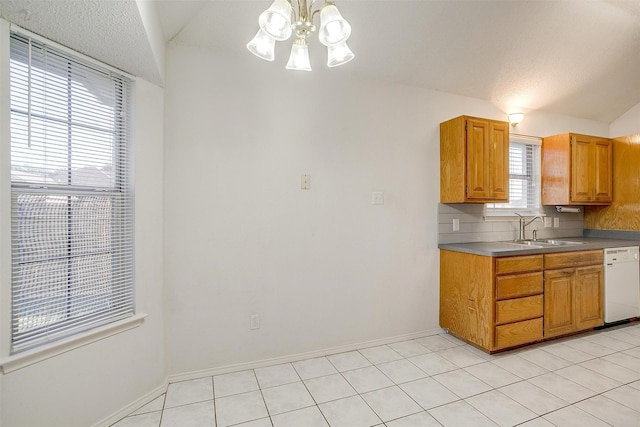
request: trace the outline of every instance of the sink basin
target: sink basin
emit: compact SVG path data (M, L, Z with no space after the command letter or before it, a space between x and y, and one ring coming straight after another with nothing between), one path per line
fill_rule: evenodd
M545 239L547 240L542 240L542 242L552 245L579 245L587 243L588 242L578 241L563 240L553 239Z
M502 242L509 245L520 246L526 246L532 248L542 248L546 246L549 246L549 244L542 243L537 241L513 241L509 242Z
M535 240L537 241L529 240L517 240L511 243L514 244L533 247L553 246L570 245L579 245L587 243L582 241L576 241L553 239L543 239L541 240Z
M529 246L541 246L550 244L552 243L549 243L541 241L533 241L527 240L519 241L520 240L512 242L513 244Z

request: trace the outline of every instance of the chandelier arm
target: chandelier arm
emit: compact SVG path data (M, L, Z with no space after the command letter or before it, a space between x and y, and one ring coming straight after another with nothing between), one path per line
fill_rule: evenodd
M306 21L307 15L308 15L307 2L306 0L297 0L298 4L298 19L301 20Z
M321 7L320 7L312 13L311 20L313 20L316 14L320 13L326 6L330 6L331 5L335 6L335 1L331 0L325 0Z
M292 7L293 20L291 21L294 21L298 19L297 17L300 15L300 0L296 0L296 6L294 8L293 0L287 0L290 4ZM296 8L297 7L297 13L296 12Z

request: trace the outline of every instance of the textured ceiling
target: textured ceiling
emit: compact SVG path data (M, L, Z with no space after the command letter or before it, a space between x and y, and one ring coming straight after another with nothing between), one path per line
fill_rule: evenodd
M353 29L349 44L356 55L355 60L338 69L329 69L323 64L327 55L315 36L310 46L314 73L348 72L361 76L489 100L506 111L515 108L525 111L541 110L609 123L640 102L640 0L615 1L595 0L586 1L462 0L439 1L425 0L337 0L337 5ZM0 16L155 83L162 84L135 0L34 1L30 0L1 0ZM155 0L158 16L165 39L200 47L228 58L249 54L243 46L257 31L257 16L270 4L270 0ZM275 67L284 67L291 41L277 43Z
M160 70L158 68L135 0L0 0L0 17L47 38L134 75L143 77L147 80L159 85L163 84Z

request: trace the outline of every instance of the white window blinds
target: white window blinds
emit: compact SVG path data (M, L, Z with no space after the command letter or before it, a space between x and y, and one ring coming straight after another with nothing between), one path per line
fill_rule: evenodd
M506 213L516 211L520 213L525 212L535 213L539 211L540 207L540 182L541 160L540 156L541 140L538 138L515 135L511 135L509 147L509 202L498 204L487 204L487 212L491 211L495 214Z
M11 166L12 200L12 353L28 349L133 315L133 204L129 173L127 106L130 81L124 77L44 43L12 32L10 46Z

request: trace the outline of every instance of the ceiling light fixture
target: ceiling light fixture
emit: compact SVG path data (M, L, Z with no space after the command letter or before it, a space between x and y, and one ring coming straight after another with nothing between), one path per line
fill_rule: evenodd
M319 9L313 10L314 0L310 0L308 7L307 0L295 0L297 8L292 7L292 0L275 0L269 8L259 15L259 29L257 35L246 45L249 51L260 58L269 61L274 61L275 41L286 41L294 32L295 38L286 68L292 70L311 71L308 46L308 38L316 29L312 19L320 12L320 26L318 36L321 43L327 47L328 53L327 66L332 67L339 66L352 60L355 56L346 43L351 33L351 26L341 15L333 1L326 0Z
M524 113L509 113L508 116L509 123L513 126L515 126L520 123L523 119L524 117Z

